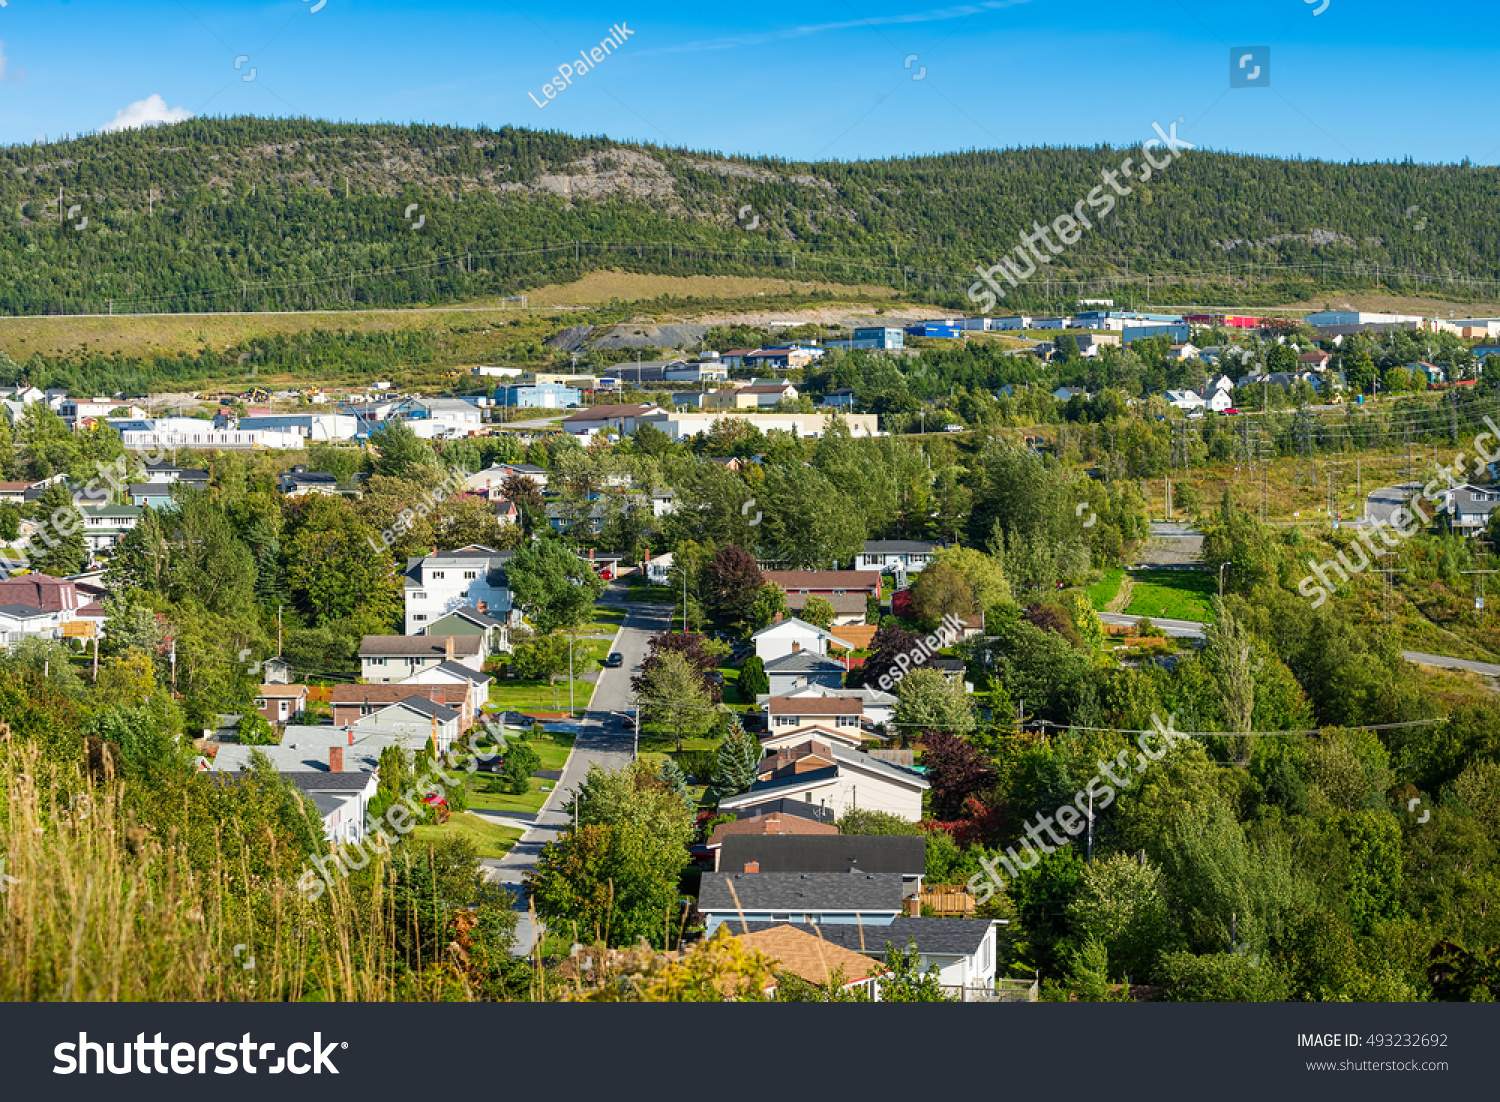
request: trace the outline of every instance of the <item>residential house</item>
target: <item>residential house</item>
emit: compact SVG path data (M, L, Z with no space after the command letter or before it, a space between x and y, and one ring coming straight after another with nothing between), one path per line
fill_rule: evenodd
M285 497L301 497L310 494L338 495L341 491L338 477L332 474L308 471L304 466L299 465L279 475L279 490Z
M265 660L262 666L263 679L266 684L277 685L291 684L292 672L292 665L280 655Z
M645 569L647 580L652 586L664 586L668 584L674 559L674 552L667 552L659 556L649 559L645 565Z
M1174 344L1169 348L1167 358L1176 361L1184 361L1197 358L1201 350L1189 342Z
M1082 387L1076 387L1064 386L1056 389L1053 393L1054 399L1064 402L1068 401L1075 397L1086 399L1090 397L1086 389Z
M866 923L880 925L889 923L905 911L909 894L904 877L898 873L837 872L833 873L750 873L742 872L707 872L702 877L698 905L709 937L725 922L797 922L807 924Z
M452 662L481 673L483 663L482 640L479 636L440 636L412 635L408 636L364 636L359 651L363 680L369 684L397 683L447 662Z
M134 506L101 505L97 506L80 506L78 511L84 522L83 535L85 543L91 553L96 555L109 550L116 546L137 523L144 510Z
M754 633L750 638L757 655L765 663L788 655L803 653L826 656L831 642L837 645L835 638L829 631L791 616Z
M823 352L819 349L812 349L801 347L775 347L759 349L744 356L742 362L745 367L757 370L790 370L804 368L818 360Z
M774 997L785 977L792 977L819 988L827 989L837 982L841 992L860 994L870 1001L879 1001L879 979L889 971L880 961L819 937L814 928L803 929L788 923L769 923L747 933L742 930L736 937L745 949L761 953L772 962L772 971L779 979L768 987L765 993Z
M774 758L762 763L765 772L747 792L721 800L721 810L728 812L758 807L772 800L799 800L831 810L835 818L855 808L885 811L913 823L922 819L922 793L931 785L919 772L892 764L841 744L810 741L803 746L778 750ZM797 766L803 758L832 758L832 765L811 769Z
M309 696L308 686L297 684L263 684L254 703L256 709L264 719L273 724L283 725L295 721L305 709Z
M1483 531L1488 524L1491 515L1500 502L1500 486L1477 486L1466 483L1441 492L1438 496L1442 515L1453 530L1463 535L1473 535Z
M795 815L785 815L777 812L762 814L754 814L729 822L721 822L714 829L706 845L710 853L716 855L726 838L733 835L766 836L838 835L838 828L835 824L819 822ZM719 866L715 857L715 870Z
M780 696L787 695L798 689L814 685L836 688L841 687L846 670L845 664L839 660L805 652L786 655L765 664L771 695Z
M468 477L469 489L496 487L511 477L523 477L535 482L539 489L546 490L548 483L548 472L544 467L528 464L497 464Z
M501 623L498 639L491 637L489 650L509 650L509 630L518 616L512 605L505 565L514 553L476 546L452 551L436 551L426 556L409 558L404 576L405 632L409 635L424 631L428 625L466 606Z
M818 685L810 685L792 691L782 698L794 700L811 699L844 699L857 700L861 706L861 713L865 720L876 725L888 723L893 720L897 699L893 694L870 688L834 688ZM756 705L769 715L768 706L772 698L770 694L761 694L756 697Z
M789 598L795 595L820 595L826 597L853 594L863 597L873 596L878 599L881 595L882 576L878 570L769 570L764 572L765 582L778 586Z
M1304 370L1317 371L1322 371L1327 368L1332 358L1330 354L1321 350L1316 350L1298 355L1299 363Z
M854 564L856 569L873 570L901 575L919 573L928 563L940 545L936 541L918 540L884 540L880 541L866 541Z
M862 699L846 697L786 697L770 696L766 703L767 733L761 742L766 750L780 750L806 741L809 736L859 748L864 742L862 733L864 716Z
M951 991L980 994L994 990L997 970L997 931L1003 920L955 919L900 914L885 924L867 921L859 923L789 924L792 928L823 939L824 949L839 948L881 960L889 947L905 952L914 941L920 970L924 973L936 966L940 985ZM751 922L745 928L734 918L729 928L744 944L748 937L741 931L748 927L750 939L783 924Z
M0 581L0 609L5 613L0 618L0 633L4 634L4 643L13 643L30 636L58 639L66 625L74 621L88 601L84 599L75 580L56 578L42 573L33 573L10 578Z
M460 711L422 696L411 695L353 723L353 730L399 731L409 733L415 738L435 741L436 749L440 754L446 752L460 736L462 716Z
M576 413L562 420L562 428L573 435L589 439L608 428L623 436L633 434L637 427L649 419L666 415L660 407L653 405L628 404L594 406Z
M436 635L477 635L483 639L483 652L487 655L500 653L499 642L507 636L505 623L473 607L463 606L426 624L419 634Z
M903 876L908 894L919 890L926 873L926 837L922 835L847 835L806 832L798 834L737 831L724 836L714 871L743 872L751 866L760 873L844 873L854 869L862 873L895 874Z
M448 683L420 684L405 682L390 684L343 684L332 687L330 700L335 726L352 726L382 712L392 705L414 697L440 704L459 713L459 731L466 731L472 724L476 714L469 683L455 680Z
M852 411L856 404L856 393L853 388L840 388L829 392L825 395L823 403L826 407L848 411Z
M25 481L8 481L0 483L0 502L19 505L26 501L26 491L32 487L33 483Z
M1414 385L1439 385L1446 382L1446 372L1441 366L1422 361L1405 365Z
M406 686L421 685L463 686L469 695L468 714L477 719L482 713L483 705L488 701L490 688L494 680L492 676L472 667L449 661L444 661L435 666L426 667L395 684ZM453 707L451 699L447 702Z
M934 657L926 663L928 667L942 673L950 683L962 686L966 692L973 694L974 690L972 683L965 682L966 666L963 660L955 658Z
M61 637L61 630L56 616L33 606L21 604L0 604L0 645L9 646L28 638L57 639Z

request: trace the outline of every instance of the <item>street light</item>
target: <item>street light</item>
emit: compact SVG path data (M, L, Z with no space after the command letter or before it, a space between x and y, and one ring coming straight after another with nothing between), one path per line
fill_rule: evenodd
M1233 563L1230 561L1224 561L1219 569L1219 597L1222 603L1224 584L1224 570Z

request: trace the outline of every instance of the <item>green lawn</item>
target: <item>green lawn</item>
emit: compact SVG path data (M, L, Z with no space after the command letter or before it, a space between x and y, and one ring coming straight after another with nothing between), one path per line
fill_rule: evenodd
M569 704L569 681L560 679L553 688L543 681L521 679L509 680L498 680L491 686L489 702L495 710L538 711L567 711ZM593 690L593 684L585 681L574 681L573 685L575 692L575 707L580 710L586 706Z
M1125 611L1130 616L1211 622L1214 618L1210 601L1217 596L1217 580L1212 573L1199 571L1149 570L1130 573L1134 587L1131 603Z
M522 835L522 831L493 824L473 815L463 813L452 816L446 824L418 826L411 831L409 843L420 847L422 843L453 837L464 837L470 839L475 845L480 858L503 858Z
M628 609L617 605L596 605L591 622L581 629L583 635L602 635L615 633L624 622L628 614Z
M1104 611L1110 603L1118 594L1126 572L1119 567L1106 572L1102 578L1087 590L1088 596L1093 607L1097 611Z
M672 604L677 603L679 597L668 587L651 585L643 575L631 575L628 579L628 591L627 600L631 602Z
M543 790L542 786L555 787L556 782L540 780L534 777L530 779L527 794L513 795L500 791L498 778L481 772L468 779L469 806L474 809L507 813L540 811L550 792ZM564 768L573 743L573 735L558 733L529 742L540 758L539 770L560 770Z

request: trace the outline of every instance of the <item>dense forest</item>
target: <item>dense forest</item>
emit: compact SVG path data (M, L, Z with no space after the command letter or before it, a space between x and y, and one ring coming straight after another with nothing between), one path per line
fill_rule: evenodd
M1019 234L1073 209L1121 154L1105 147L979 150L936 157L808 164L737 158L523 130L351 124L241 117L208 119L0 150L0 311L13 314L351 308L454 300L521 290L605 267L686 274L771 272L894 286L935 302L961 307L974 267L1014 248ZM1234 303L1315 296L1320 288L1389 286L1459 298L1493 292L1500 277L1500 175L1490 167L1286 161L1194 150L1123 199L1112 215L1008 302L1019 309L1063 305L1082 292L1114 292L1124 298L1182 294Z

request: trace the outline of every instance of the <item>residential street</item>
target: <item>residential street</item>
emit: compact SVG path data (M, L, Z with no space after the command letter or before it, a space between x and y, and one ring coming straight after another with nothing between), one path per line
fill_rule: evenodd
M489 880L507 885L516 896L520 920L517 933L517 954L529 954L537 938L521 888L524 873L533 867L542 848L559 837L570 821L563 807L594 764L614 770L632 761L633 738L625 719L629 712L632 693L630 681L645 656L650 638L668 628L670 606L650 604L629 604L627 619L616 636L612 649L624 655L624 664L619 668L601 670L586 714L576 726L577 736L563 775L527 832L502 860L485 859ZM613 582L600 603L618 606L623 604L626 588L622 581Z

